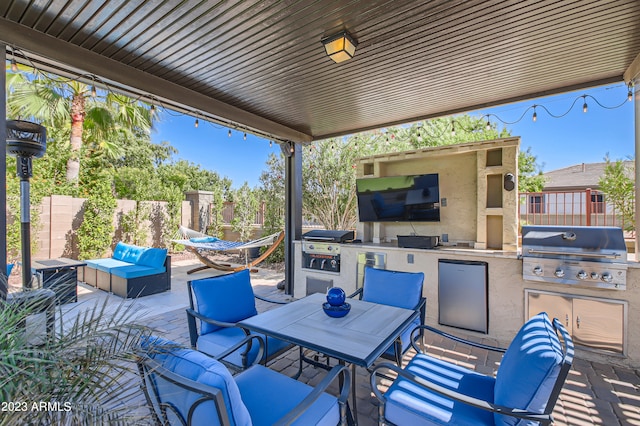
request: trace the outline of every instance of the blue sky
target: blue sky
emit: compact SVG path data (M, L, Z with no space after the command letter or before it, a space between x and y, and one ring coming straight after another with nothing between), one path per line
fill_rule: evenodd
M627 95L627 87L621 83L615 85L602 87L516 103L470 113L474 115L494 114L504 121L513 122L525 114L518 123L506 125L512 135L521 137L521 149L525 150L530 146L544 172L585 162L600 162L608 154L613 159L624 159L634 155L634 135L633 102L625 102ZM227 128L200 120L198 128L194 126L195 118L164 110L152 136L152 142L168 141L179 151L176 157L187 160L227 177L233 181L233 187L238 188L246 181L253 187L259 184L259 178L269 154L279 152L279 146L275 143L270 148L269 141L249 134L245 141L243 133L233 130L230 138ZM565 114L576 98L579 98L569 113L562 118L552 118L542 107L537 107L537 121L533 123L531 107L535 104L544 106L555 115ZM583 95L587 95L588 113L583 113ZM599 106L596 101L608 108L625 103L618 109L609 109ZM505 126L492 115L491 122L498 122L501 128Z

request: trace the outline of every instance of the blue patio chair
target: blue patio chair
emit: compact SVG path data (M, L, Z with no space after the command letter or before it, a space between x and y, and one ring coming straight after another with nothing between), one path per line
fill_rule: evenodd
M424 277L424 272L406 272L378 269L365 266L363 286L348 297L352 298L357 296L364 301L420 311L420 317L404 330L400 337L382 356L395 361L398 366L402 366L402 356L411 346L411 334L414 328L424 324L426 311L426 299L422 296ZM422 331L418 335L422 337Z
M160 338L152 337L144 341L138 364L143 390L156 424L167 425L306 425L346 425L346 403L350 388L350 374L346 366L335 366L315 388L258 364L254 365L234 377L220 361L195 350L180 348L176 343ZM219 356L226 357L251 342L262 352L265 344L260 336L252 335L243 339ZM340 381L338 398L324 391L338 377Z
M471 342L425 326L425 328L447 338L479 348L504 352L496 377L484 375L419 352L403 370L390 363L384 363L376 366L371 375L371 387L379 403L379 424L420 425L466 424L471 425L518 425L549 424L553 421L552 412L572 364L574 348L572 339L560 322L556 319L551 322L544 312L533 317L525 323L506 350ZM377 377L382 371L396 371L398 377L384 393L377 388Z
M251 333L247 330L237 326L237 322L257 314L255 298L272 303L283 304L287 302L279 302L263 298L254 294L250 279L250 271L246 269L238 272L207 278L189 281L188 288L190 307L187 311L188 322L191 346L214 357L225 351ZM245 351L239 351L231 355L225 360L231 367L244 368L253 363L256 358L258 347L249 343ZM276 338L262 336L266 343L264 357L258 360L265 362L272 359L293 346Z

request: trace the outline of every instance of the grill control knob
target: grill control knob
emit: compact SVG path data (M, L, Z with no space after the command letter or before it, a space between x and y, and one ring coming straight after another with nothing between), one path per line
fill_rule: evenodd
M613 276L608 272L603 272L601 276L602 281L609 283L613 281Z
M314 248L314 245L312 244L311 244L307 247L311 250L315 249Z
M333 247L331 246L329 246L327 247L328 251L332 251L333 249Z
M592 272L590 276L591 276L591 279L596 280L600 278L600 275L596 272Z
M588 278L588 274L584 271L582 270L577 273L577 278L581 280L584 280Z
M542 276L543 272L543 271L542 267L538 266L537 266L533 268L533 274L537 276Z
M559 268L555 270L554 275L559 278L560 278L564 277L565 273L562 269Z

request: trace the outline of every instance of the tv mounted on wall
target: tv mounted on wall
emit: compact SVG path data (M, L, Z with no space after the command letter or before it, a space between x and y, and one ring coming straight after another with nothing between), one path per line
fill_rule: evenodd
M438 174L424 174L422 175L398 176L356 179L356 184L359 219L362 222L425 221L440 221L440 210L439 183Z

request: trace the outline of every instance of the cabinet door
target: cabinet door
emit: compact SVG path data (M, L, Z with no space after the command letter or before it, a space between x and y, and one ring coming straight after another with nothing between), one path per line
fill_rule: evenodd
M557 318L565 327L570 335L573 333L572 320L573 315L572 308L572 298L558 295L542 293L528 292L528 319L543 311L547 313L550 319Z
M573 312L574 316L573 333L574 343L596 349L605 350L623 353L624 325L624 304L597 300L575 298L573 301Z

